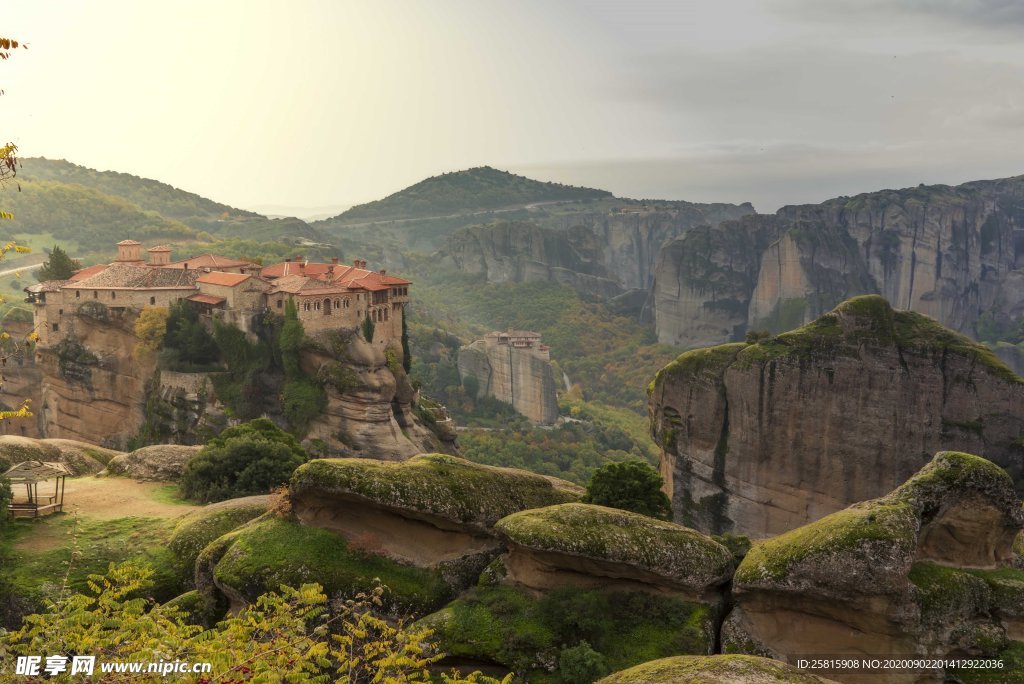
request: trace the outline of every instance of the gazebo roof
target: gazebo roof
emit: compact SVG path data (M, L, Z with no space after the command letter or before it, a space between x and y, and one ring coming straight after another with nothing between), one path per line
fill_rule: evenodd
M25 482L35 482L44 481L55 477L68 476L72 474L70 470L66 465L56 462L46 462L35 460L28 460L10 467L3 475L12 481Z

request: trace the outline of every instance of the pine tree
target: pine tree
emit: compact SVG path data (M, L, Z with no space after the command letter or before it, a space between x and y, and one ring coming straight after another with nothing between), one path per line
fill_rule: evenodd
M71 259L65 251L58 246L54 246L49 259L43 263L42 267L37 272L36 277L40 282L52 280L65 280L71 277L74 272L82 268L81 264L76 260Z

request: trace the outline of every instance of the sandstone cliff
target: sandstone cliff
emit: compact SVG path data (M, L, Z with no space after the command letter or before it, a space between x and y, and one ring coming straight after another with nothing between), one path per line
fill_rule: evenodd
M610 212L555 217L537 222L503 222L467 228L452 235L441 252L445 265L464 272L485 275L489 282L555 282L567 284L580 291L608 298L634 290L646 290L652 285L655 262L662 245L697 225L712 224L754 212L750 205L672 203L662 210L628 206Z
M0 347L5 347L5 351L10 357L0 375L4 379L0 384L0 411L18 409L26 399L30 402L29 409L35 412L40 405L40 395L41 373L36 365L33 344L26 343L34 325L30 321L4 320L2 328L11 338L11 342L6 343L0 342ZM0 420L0 433L33 437L42 436L36 415L31 418L8 420ZM21 349L20 353L13 355L16 343Z
M507 403L533 422L544 424L554 423L558 417L556 386L550 362L532 349L520 349L505 345L489 344L487 340L478 340L458 350L458 368L460 377L465 385L468 378L475 378L478 384L477 397L490 396Z
M136 354L135 310L115 310L91 303L79 309L62 343L36 349L34 364L16 372L12 390L25 386L32 373L39 373L38 399L32 405L39 434L122 448L130 442L196 444L226 428L230 411L216 391L219 373L183 373L158 370L156 354ZM311 336L301 353L302 369L322 386L326 400L321 414L310 424L308 435L324 453L368 456L385 459L403 459L425 451L454 450L454 439L441 440L413 414L414 392L401 364L401 349L368 344L354 331ZM269 367L259 374L264 390L260 410L282 422L281 373Z
M931 186L837 198L817 205L787 206L772 215L748 216L680 236L662 249L655 271L653 294L659 341L689 347L740 340L746 330L764 328L776 332L810 321L850 295L880 293L896 306L924 313L956 331L974 336L979 317L984 313L1004 323L1024 318L1024 203L1024 176L996 181L980 181L957 186Z
M915 312L893 311L881 296L864 296L850 300L803 328L753 344L736 343L687 352L660 372L650 388L649 409L654 437L663 448L662 471L672 497L675 519L709 532L737 531L757 537L780 533L862 500L882 495L909 477L937 450L954 449L981 454L1009 469L1019 481L1024 475L1024 382L983 347Z

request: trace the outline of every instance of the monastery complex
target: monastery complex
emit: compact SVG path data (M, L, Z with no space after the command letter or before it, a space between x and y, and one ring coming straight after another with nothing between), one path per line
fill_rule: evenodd
M368 318L375 323L374 342L384 344L401 336L404 305L408 302L410 281L380 271L368 271L366 261L357 260L351 265L340 264L336 258L330 263L312 263L299 258L268 266L207 254L180 261L170 262L171 249L162 245L146 250L148 259L143 259L143 245L131 239L117 243L118 255L116 261L80 269L69 280L47 281L24 288L33 307L35 328L42 346L47 347L59 343L71 330L73 317L83 305L102 304L114 316L147 307L166 307L183 300L196 307L202 315L229 323L252 335L254 318L268 312L283 314L286 300L294 298L299 318L307 332L356 327Z

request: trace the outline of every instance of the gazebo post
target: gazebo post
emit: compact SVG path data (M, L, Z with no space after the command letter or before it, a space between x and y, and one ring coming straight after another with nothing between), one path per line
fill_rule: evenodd
M64 487L66 476L60 476L60 487L59 506L58 511L62 513L63 509Z

